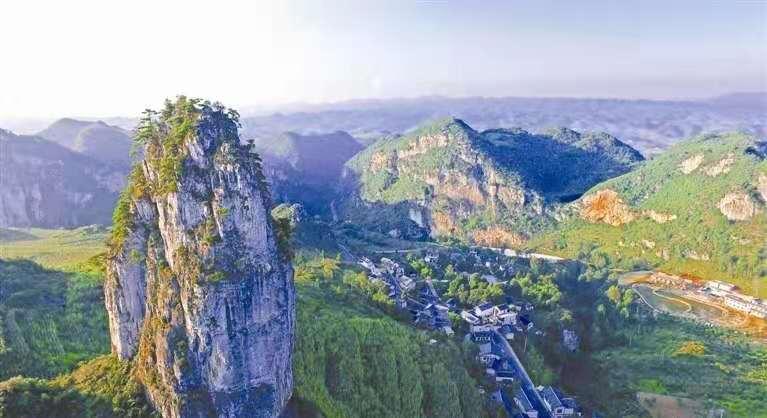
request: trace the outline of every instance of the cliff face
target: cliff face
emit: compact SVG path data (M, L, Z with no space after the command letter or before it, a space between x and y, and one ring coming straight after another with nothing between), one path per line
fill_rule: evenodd
M258 158L238 142L236 114L220 107L181 98L158 115L150 115L143 123L137 137L145 143L145 160L132 172L130 183L115 210L113 235L105 288L113 350L121 359L132 359L153 404L164 417L276 417L290 398L293 384L291 364L295 323L295 294L290 263L280 251L269 210L271 204Z
M336 198L337 184L341 176L344 165L350 158L362 149L362 145L345 132L337 132L326 134L301 135L289 132L275 137L261 138L254 141L254 148L263 158L264 172L270 183L272 195L275 201L280 202L300 203L309 215L318 215L327 216L331 215L331 201Z
M125 170L111 166L36 136L19 136L0 128L0 227L44 227L51 228L80 226L97 223L108 223L111 209L125 183Z
M477 132L460 120L449 118L424 127L407 136L384 139L364 150L348 163L347 180L362 199L351 203L347 212L354 219L356 208L365 211L370 204L401 205L408 209L400 219L409 217L414 223L428 230L432 236L452 236L483 245L518 246L548 218L547 210L556 204L573 200L600 181L626 172L643 158L637 151L606 134L581 134L564 128L543 134L532 134L520 129L495 129Z
M617 260L642 260L665 271L694 275L703 278L717 277L738 284L744 291L765 296L759 280L767 276L767 197L767 155L767 144L758 138L740 133L725 133L700 136L683 141L628 173L599 184L561 212L562 224L538 240L540 251L575 257L586 245L595 247Z

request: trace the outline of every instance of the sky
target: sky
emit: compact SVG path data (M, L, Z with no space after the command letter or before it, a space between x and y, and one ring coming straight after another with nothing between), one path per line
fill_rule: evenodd
M469 96L602 97L641 98L704 98L730 92L767 90L767 1L652 0L578 1L453 1L367 1L307 0L303 1L89 0L0 0L0 118L46 118L68 116L136 116L147 107L158 108L164 99L181 94L220 101L235 108L338 101L361 98L416 97L426 95Z

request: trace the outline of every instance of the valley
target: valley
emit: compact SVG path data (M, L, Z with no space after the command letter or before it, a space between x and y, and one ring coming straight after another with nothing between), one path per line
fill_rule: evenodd
M2 60L0 67L0 418L767 418L767 0L584 1L430 0L88 1L0 1Z
M23 404L60 406L76 417L89 414L146 416L211 408L238 408L279 404L301 417L502 417L524 412L526 398L539 417L552 415L556 401L572 406L573 414L631 417L656 416L656 407L680 398L681 411L720 411L731 417L765 417L765 327L757 320L697 298L695 291L647 280L652 271L731 282L750 295L762 295L767 272L762 245L767 234L762 176L766 173L764 143L746 134L719 134L691 138L648 160L628 145L605 133L581 133L562 128L533 133L518 129L475 130L460 119L444 118L409 132L364 141L342 132L287 134L251 143L234 139L239 130L226 120L237 116L183 98L140 129L144 161L131 171L111 223L74 225L65 219L52 230L48 218L19 217L0 230L2 346L0 361L5 365L0 408L17 417ZM190 303L202 312L194 332L204 332L219 348L237 350L253 329L264 335L290 323L290 316L278 315L223 336L215 329L223 323L234 328L246 323L204 289L229 289L228 303L256 291L239 283L240 275L261 274L264 258L275 275L289 259L295 288L295 331L273 331L282 338L294 334L292 398L254 398L244 392L222 400L204 385L219 381L218 372L207 374L206 338L185 335L179 321L197 314L179 308ZM87 134L46 135L73 149L60 152L76 163L125 170L87 156L78 139L107 128L65 121L66 129ZM151 293L153 319L139 328L142 281L178 283ZM516 315L510 323L470 323L466 314L487 305ZM211 112L200 136L191 135L189 116ZM396 280L380 277L371 266L396 265ZM239 353L219 366L239 377ZM252 202L246 184L265 197ZM121 142L119 131L109 129L109 141ZM24 278L34 278L36 288L24 289ZM150 367L156 360L169 367L155 372ZM493 333L489 345L482 339L489 326ZM200 296L187 300L186 285ZM167 212L183 201L185 210ZM275 293L273 301L290 301ZM265 223L250 224L253 215Z

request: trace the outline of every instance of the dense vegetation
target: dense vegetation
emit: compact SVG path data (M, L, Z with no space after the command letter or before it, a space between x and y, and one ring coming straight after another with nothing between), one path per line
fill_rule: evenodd
M294 362L297 396L312 403L325 417L476 417L494 413L487 410L478 382L467 373L466 364L473 364L472 351L438 335L416 330L385 315L382 310L393 311L381 288L369 282L364 274L342 268L337 260L319 257L300 261L296 271L299 298L298 309L298 339ZM429 344L431 338L440 339L437 344Z
M636 264L660 268L671 272L691 274L708 279L722 279L736 283L747 291L767 297L767 212L763 196L757 190L760 175L767 176L767 164L764 147L752 137L741 134L705 136L681 143L630 173L605 182L595 187L589 194L599 190L612 189L625 202L635 219L621 226L613 226L602 223L589 223L573 213L568 220L535 242L532 246L571 257L595 247L608 254L615 264L629 268ZM727 194L741 191L748 196L755 208L755 215L745 220L728 220L718 208L719 201ZM687 174L682 171L682 163L693 161L700 157L700 166ZM674 218L662 224L643 214L650 211ZM717 167L726 167L717 173Z
M140 418L157 417L146 399L141 385L132 377L129 363L119 361L115 356L102 356L83 364L71 374L64 375L52 380L16 377L0 383L0 417L17 418L37 418L41 417L60 418L103 417Z
M0 380L17 375L48 377L70 370L79 362L109 351L109 342L100 275L96 273L69 273L45 269L29 260L6 261L0 260Z
M724 408L731 417L767 417L767 382L764 378L764 371L767 366L767 348L736 333L654 314L637 300L631 290L624 290L617 286L607 257L602 253L595 251L584 256L589 267L577 274L542 264L532 263L531 270L513 280L510 292L524 295L536 302L535 323L544 335L529 335L513 342L535 382L557 384L576 396L586 407L605 413L609 416L632 417L646 416L647 412L637 399L638 391L677 396L701 401L706 409ZM565 349L561 343L562 329L574 330L580 338L579 348L575 353Z
M365 275L342 267L338 259L298 257L296 269L298 292L298 341L294 364L297 397L311 409L328 417L378 416L383 417L472 417L494 411L487 409L477 381L466 371L472 355L468 349L447 340L431 346L429 339L438 336L418 331L386 315L394 312L382 287L369 281ZM0 261L3 296L3 322L14 326L3 334L4 350L0 355L2 378L20 375L0 384L0 416L41 417L40 411L55 411L55 417L110 416L142 417L151 414L139 386L132 378L129 366L108 355L85 363L66 375L79 362L109 351L98 259L84 263L82 256L61 255L87 273L69 273L45 269L29 261ZM25 321L11 322L8 310L24 316ZM25 343L34 347L20 356L19 346ZM64 372L52 381L32 377L51 377Z

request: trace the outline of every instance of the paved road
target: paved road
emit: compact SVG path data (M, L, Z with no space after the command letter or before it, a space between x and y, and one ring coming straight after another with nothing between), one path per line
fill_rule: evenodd
M493 338L492 343L502 349L508 359L512 360L512 362L520 379L521 388L530 400L532 405L538 412L539 418L551 418L551 416L544 406L543 401L539 393L535 388L535 386L515 352L505 339L497 332L493 332Z

